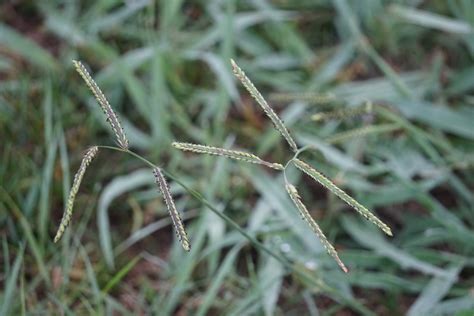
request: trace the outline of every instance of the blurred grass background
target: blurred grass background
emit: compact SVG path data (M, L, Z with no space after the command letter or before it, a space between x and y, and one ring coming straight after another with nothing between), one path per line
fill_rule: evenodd
M474 315L474 108L474 2L467 0L264 1L195 1L111 0L89 1L36 1L9 0L0 3L0 232L1 236L0 315L110 315L427 315ZM270 161L284 162L289 158L288 149L265 115L232 76L229 58L234 58L276 109L301 145L311 144L319 150L305 153L305 158L378 215L394 229L394 238L386 238L325 189L291 169L289 175L310 211L336 247L351 273L343 274L293 207L279 175L255 166L214 157L186 154L170 148L173 140L247 149ZM288 263L284 264L252 244L243 235L174 183L170 184L179 209L183 211L193 251L184 253L173 234L166 208L153 183L152 173L138 161L114 152L101 151L86 174L77 199L72 225L59 245L52 242L74 174L87 146L114 143L99 107L73 68L72 58L85 62L121 117L132 148L173 174L236 222L249 234ZM316 122L309 118L315 113L360 106L370 99L374 105L372 114ZM357 137L360 127L369 132Z

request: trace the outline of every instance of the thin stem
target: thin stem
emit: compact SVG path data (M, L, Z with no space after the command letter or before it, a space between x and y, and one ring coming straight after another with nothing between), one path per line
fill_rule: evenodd
M201 194L194 190L190 188L186 185L180 181L172 174L165 170L162 171L171 179L177 183L190 194L200 201L201 203L215 213L224 220L228 222L232 226L236 229L245 237L255 245L262 250L266 252L284 264L290 264L287 260L282 258L275 253L271 250L267 248L253 237L243 230L241 229L239 225L226 215L218 210L206 200ZM96 146L100 148L109 149L121 152L127 153L141 160L152 168L158 167L145 158L134 152L130 150L124 150L118 147L108 146Z
M286 165L284 169L283 168L283 173L285 184L285 185L289 183L287 178L286 169Z
M157 166L145 158L138 154L128 149L124 150L124 149L118 147L101 145L96 147L113 150L126 153L131 155L139 159L146 164L152 168L156 168L159 166Z
M294 160L298 158L299 154L300 154L305 151L311 149L315 149L317 148L312 145L306 145L302 147L297 149L293 156L290 160L288 160L283 169L283 173L285 184L285 185L289 184L289 181L288 181L286 172L287 168Z
M159 166L157 166L145 158L134 152L129 150L126 151L126 152L131 155L139 159L153 168L157 168Z
M305 271L297 269L288 259L279 255L275 252L268 248L254 237L241 228L238 224L224 213L217 209L198 192L190 188L182 182L175 176L164 169L163 172L167 176L174 181L195 198L201 202L206 207L229 224L254 245L258 249L266 253L281 263L292 272L309 281L314 285L331 294L355 309L367 315L374 315L367 308L358 302L341 295L333 288L328 285L321 280L315 278ZM145 158L130 150L125 150L118 147L101 145L99 148L108 149L126 153L131 155L139 159L152 168L158 167L157 166Z
M285 172L287 168L290 164L292 162L296 159L297 159L300 154L310 149L317 149L315 146L311 145L305 145L297 150L294 155L285 165L283 170L285 178L286 184L287 182L286 178L286 174Z
M165 170L162 171L171 179L177 183L190 194L200 201L201 203L215 213L224 220L226 221L238 231L258 248L266 252L278 260L282 263L286 265L291 266L289 262L285 259L279 256L271 250L267 248L253 237L246 232L240 228L240 226L229 217L223 213L218 210L204 198L201 194L194 190L190 188L179 180L172 174ZM96 147L113 150L126 153L131 155L141 160L152 168L158 167L145 158L134 152L130 150L124 150L118 147L110 146L98 146Z

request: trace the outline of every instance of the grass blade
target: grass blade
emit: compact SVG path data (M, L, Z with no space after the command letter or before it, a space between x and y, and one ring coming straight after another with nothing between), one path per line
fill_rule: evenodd
M425 27L433 28L442 31L450 33L466 35L474 33L474 29L469 23L462 21L449 18L441 15L426 11L411 8L393 4L390 8L391 13L400 18L410 23Z
M112 289L130 272L135 266L139 261L141 257L140 256L136 256L115 274L107 283L102 290L102 293L106 294L107 293Z
M99 232L99 239L104 259L109 269L114 269L115 264L112 240L112 230L108 214L109 207L114 200L123 194L136 189L141 186L153 184L153 181L148 168L146 169L140 169L122 176L117 177L110 181L103 189L100 196L97 209L97 225Z
M388 258L397 264L403 269L411 269L424 274L440 277L447 277L448 273L444 270L428 262L420 260L403 249L395 246L391 243L385 240L381 234L376 230L364 225L360 222L357 222L353 217L342 217L342 223L346 231L360 244L372 250L379 255Z
M18 32L13 28L10 27L2 23L0 25L0 43L9 50L21 56L28 61L28 62L45 71L54 71L58 69L58 65L54 57L46 50L27 37Z
M50 284L50 279L47 271L45 262L42 254L40 245L35 238L33 231L27 218L23 213L15 202L5 189L0 185L0 196L3 202L7 204L8 206L7 210L11 211L11 216L18 222L22 229L25 237L29 245L31 251L35 259L39 272L45 283L49 286Z
M5 282L5 289L3 295L3 299L0 310L0 315L9 315L9 311L11 308L13 302L15 302L14 296L16 289L16 285L17 279L23 259L24 246L22 245L16 258L11 271L9 271L7 279Z
M423 290L419 296L407 312L407 316L426 315L430 314L433 310L436 304L446 295L458 279L458 274L462 268L462 264L456 267L452 267L447 271L449 275L445 276L437 276L432 279Z
M227 254L208 289L200 304L200 306L196 314L196 315L200 316L207 315L209 310L212 306L214 301L215 303L217 294L223 283L225 279L225 277L233 271L233 266L238 254L241 249L241 244L237 244L237 245L233 247L231 251Z

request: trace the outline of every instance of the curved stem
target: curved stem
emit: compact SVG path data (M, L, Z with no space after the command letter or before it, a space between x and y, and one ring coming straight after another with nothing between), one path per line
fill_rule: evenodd
M157 166L145 158L138 154L128 149L125 149L127 150L118 147L101 145L96 147L107 149L109 149L126 153L131 155L139 159L146 164L152 168L156 168L159 166Z
M295 154L293 158L290 160L294 160L293 159L298 157L298 155L310 149L316 149L316 147L312 145L306 145L304 146L299 149L298 150Z
M118 147L112 146L100 145L95 146L99 148L109 149L121 152L125 152L127 151L123 149Z
M285 171L291 162L299 156L299 154L304 153L302 152L306 151L310 149L315 149L317 148L312 145L305 145L297 150L294 155L290 160L288 160L284 167L284 171L283 169L284 173ZM285 174L285 182L286 180L286 172Z
M285 184L285 185L289 183L287 178L286 171L286 165L284 169L283 168L283 173Z
M206 207L234 228L252 244L257 248L274 258L282 264L292 272L309 281L314 285L333 295L355 309L368 315L374 315L365 306L356 301L341 295L333 288L320 279L315 278L306 271L297 268L286 258L278 254L259 241L253 236L240 227L241 226L225 214L217 209L198 192L190 188L178 179L177 177L165 170L162 170L165 174L167 176L174 181L195 198L201 202ZM109 149L129 154L139 159L152 168L156 168L157 166L145 158L129 149L125 150L119 147L100 145L99 148ZM301 152L311 147L309 146L305 146L296 152L295 157ZM286 182L286 174L284 169L285 180ZM294 156L290 161L295 158Z
M218 210L211 204L198 192L190 188L179 180L174 175L170 173L165 170L162 171L170 178L177 183L190 194L200 201L201 203L215 213L224 220L226 221L237 230L252 243L258 248L266 252L273 257L285 265L291 267L290 263L285 259L279 256L274 252L266 247L252 236L246 232L235 222L229 217L223 213ZM118 147L101 145L96 147L113 150L126 153L131 155L139 159L151 167L156 168L157 166L145 158L134 152L129 149L125 150Z

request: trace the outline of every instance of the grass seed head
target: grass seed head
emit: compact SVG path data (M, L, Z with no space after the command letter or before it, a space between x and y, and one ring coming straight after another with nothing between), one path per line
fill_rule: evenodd
M83 158L80 167L78 171L75 175L72 187L69 193L68 199L66 203L66 207L57 232L54 238L55 243L59 241L70 222L73 214L73 207L75 198L87 168L98 153L98 148L99 147L95 146L88 149Z
M317 113L311 116L312 121L325 121L334 119L339 120L345 119L351 117L367 114L371 114L373 112L373 108L372 103L368 102L365 104L357 107L351 108L347 108L337 109L332 111L322 112Z
M295 166L302 171L308 175L316 181L322 185L355 209L359 214L377 226L388 235L392 237L392 233L390 227L384 223L377 217L365 207L358 202L337 186L330 180L322 174L302 160L296 158L292 160Z
M281 164L268 162L263 160L257 156L253 154L245 152L203 145L197 144L176 142L172 142L172 146L178 149L185 151L189 151L197 153L207 154L221 156L229 158L243 161L251 163L264 165L270 168L278 170L283 170L284 168Z
M113 110L110 104L101 90L97 84L89 73L84 65L79 61L73 60L73 63L77 71L81 76L94 95L101 107L106 116L107 120L111 127L116 137L117 142L122 149L128 149L128 140L122 127L117 115Z
M177 236L182 246L186 251L190 252L190 243L182 221L180 215L177 210L166 180L160 168L153 168L153 172L156 184L157 184L162 194L164 199L175 230Z
M262 108L266 114L271 120L275 127L285 139L288 143L293 151L296 152L298 148L294 140L286 127L283 122L279 117L268 104L261 94L254 85L251 81L246 75L244 71L239 67L233 59L231 59L231 63L233 70L234 75L238 78L247 90Z
M333 257L333 258L344 272L348 274L348 269L339 257L337 252L333 246L328 240L327 238L313 218L312 218L303 202L302 202L297 190L292 184L287 183L285 187L291 199L297 208L303 220L305 220L313 231L318 237L329 255Z

